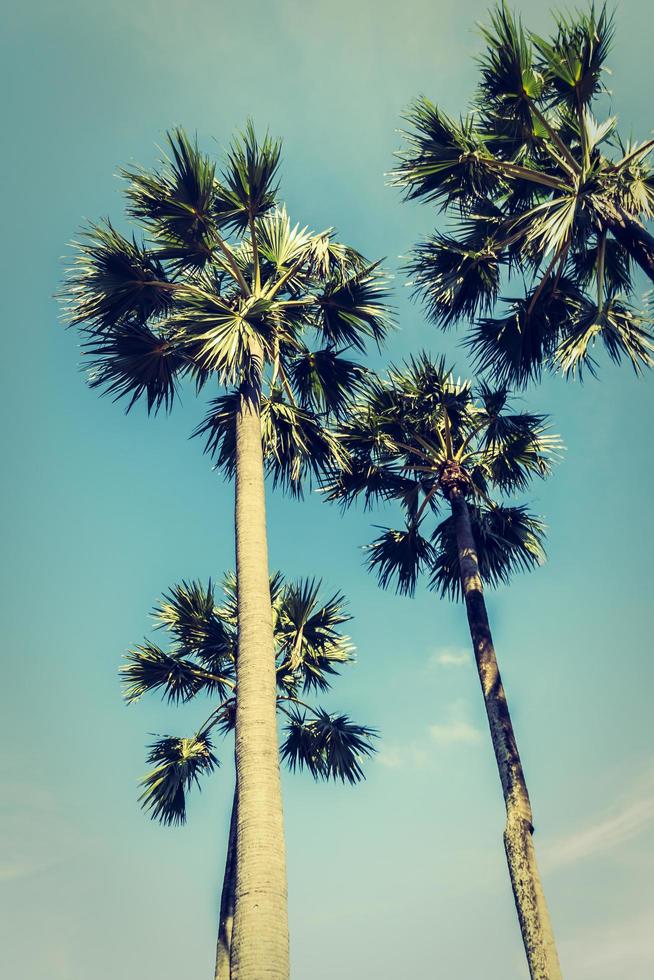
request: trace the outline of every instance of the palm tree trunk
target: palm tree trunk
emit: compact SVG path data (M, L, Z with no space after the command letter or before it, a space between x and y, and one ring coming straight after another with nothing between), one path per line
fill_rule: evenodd
M630 216L622 209L616 209L616 214L608 220L609 228L616 239L628 252L631 257L643 270L650 280L654 281L654 239L638 220Z
M562 976L550 920L538 870L532 836L533 832L532 811L506 698L499 671L486 609L476 550L467 502L461 490L454 490L450 496L453 518L455 523L461 580L473 646L506 807L504 842L515 902L528 963L532 980L561 980Z
M260 382L242 386L240 405L236 420L236 497L235 506L238 615L238 649L236 665L237 696L235 742L238 791L236 904L232 942L231 980L288 980L289 966L287 892L284 837L276 714L276 676L267 548L263 459L260 412ZM253 360L261 361L261 350L253 350Z
M220 904L220 912L214 980L230 980L231 958L231 944L235 903L236 871L236 852L238 789L236 784L234 792L230 823L227 853Z

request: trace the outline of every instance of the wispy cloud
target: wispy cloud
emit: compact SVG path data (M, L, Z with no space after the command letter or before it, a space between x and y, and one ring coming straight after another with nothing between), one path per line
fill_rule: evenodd
M450 705L447 710L447 717L445 721L430 725L428 730L430 738L440 746L455 744L478 744L482 739L482 732L473 725L468 719L466 702L459 700Z
M428 662L431 667L462 667L469 663L470 659L469 653L466 649L457 647L443 647L434 652L430 657Z
M550 868L559 867L572 864L597 854L606 852L641 834L654 822L654 781L649 780L645 785L641 784L629 799L623 801L622 805L606 813L597 821L551 843L543 852L543 864Z
M654 934L654 906L639 914L617 923L609 923L583 931L561 944L562 963L568 973L578 980L614 980L625 977L640 980L654 975L654 944L651 939Z
M429 761L430 755L423 745L415 741L403 745L391 744L380 750L376 755L376 761L386 768L395 769L406 767L417 768L423 768Z

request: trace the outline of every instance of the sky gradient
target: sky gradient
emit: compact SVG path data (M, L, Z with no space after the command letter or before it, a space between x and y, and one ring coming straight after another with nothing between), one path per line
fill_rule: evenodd
M0 971L13 980L208 980L211 971L232 781L228 747L221 768L190 800L188 826L170 830L150 823L135 803L148 732L189 734L205 715L203 705L167 709L153 697L127 709L121 701L117 672L122 654L149 630L149 611L162 591L180 578L219 576L233 564L232 492L189 437L207 402L187 390L171 416L148 419L140 407L130 414L85 387L75 335L64 330L55 298L69 245L83 221L109 215L122 225L119 165L154 162L165 129L180 123L217 153L248 116L284 139L282 193L292 218L317 230L329 226L371 258L388 257L400 325L378 365L424 347L468 368L456 335L431 327L407 291L399 257L435 224L429 207L404 205L383 178L391 166L404 106L422 92L456 115L472 90L484 2L295 0L34 2L4 10L0 61L6 101L2 257L2 437L3 647L0 895ZM462 609L420 588L414 600L382 593L364 569L361 548L392 515L339 512L310 495L300 503L269 494L270 563L290 576L315 575L350 598L358 663L344 673L328 703L381 730L380 752L357 789L314 785L307 775L284 775L294 980L436 980L523 980L527 977L502 849L503 805ZM489 610L535 813L537 847L566 980L646 980L654 974L653 826L651 586L654 376L639 379L602 361L601 381L569 384L554 376L524 395L525 404L551 413L568 449L553 477L524 498L549 524L548 565L489 596ZM653 128L649 74L654 13L643 0L626 0L619 6L610 84L623 135L646 138ZM522 2L524 21L543 32L550 21L541 2Z

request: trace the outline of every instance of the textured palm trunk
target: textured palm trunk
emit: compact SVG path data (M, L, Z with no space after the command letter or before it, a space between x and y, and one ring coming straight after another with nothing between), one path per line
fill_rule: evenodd
M221 895L219 923L214 980L230 980L231 962L231 947L235 902L236 874L236 848L237 826L238 790L235 786L231 813L227 854Z
M276 715L276 677L267 549L264 477L260 413L260 386L243 387L236 423L236 562L238 605L238 651L236 665L237 694L235 744L238 789L236 902L231 950L231 980L289 980L289 955L286 868Z
M506 807L504 842L514 897L527 959L532 980L561 980L562 976L549 915L542 887L534 849L532 812L523 770L517 747L505 693L499 671L486 609L467 501L461 490L453 490L450 498L456 530L461 579L471 636Z
M609 227L615 238L628 252L631 257L641 268L650 279L654 282L654 239L638 220L634 219L621 209L617 209L615 215L609 219Z

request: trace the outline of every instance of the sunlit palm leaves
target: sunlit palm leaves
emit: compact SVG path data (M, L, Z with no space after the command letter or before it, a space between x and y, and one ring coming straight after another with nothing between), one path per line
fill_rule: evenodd
M165 737L152 744L146 760L156 766L141 780L144 789L139 799L143 807L154 818L165 824L180 824L186 821L186 794L193 785L200 786L200 777L214 770L220 764L212 751L212 743L207 735L199 734L190 738Z
M529 514L524 507L499 506L489 507L483 505L471 508L471 520L475 542L478 550L479 569L482 580L491 587L507 584L516 572L528 571L544 562L545 556L543 545L545 534L545 526L539 519ZM461 598L461 582L459 570L459 558L453 516L448 516L438 524L431 538L436 556L431 568L430 585L442 595L457 599Z
M489 26L481 29L486 49L478 60L481 81L469 116L458 123L423 97L407 113L409 130L392 179L410 197L434 203L452 219L446 235L439 233L414 249L408 263L414 289L424 301L431 320L445 328L458 319L471 322L467 340L479 368L500 382L522 387L539 376L544 368L570 373L595 369L598 342L615 362L629 362L637 372L653 363L654 347L649 316L631 306L633 263L638 263L654 280L654 240L642 226L654 204L654 177L648 161L654 141L625 148L616 134L616 118L595 119L589 107L604 90L602 79L614 33L613 20L605 6L556 18L554 35L549 40L527 31L502 3L491 12Z
M434 527L432 520L457 489L469 502L473 534L478 548L481 579L492 587L506 581L513 571L530 568L542 560L543 525L522 507L511 506L492 499L491 495L524 492L534 477L546 477L561 448L558 437L549 432L546 417L514 408L506 387L481 383L475 389L469 382L455 378L442 359L434 361L425 353L413 357L405 366L392 368L386 379L369 379L365 394L342 427L341 436L351 456L351 471L335 474L325 490L329 497L348 504L361 495L368 501L395 502L401 509L405 526L387 529L367 548L367 561L383 587L394 585L400 593L412 594L421 573L428 573L433 588L460 597L458 557L451 518L441 519Z
M229 573L222 582L222 595L217 597L211 580L206 586L198 582L181 582L168 590L154 609L155 624L166 632L171 640L168 652L148 640L129 651L121 671L126 701L135 702L148 692L159 693L168 703L188 702L203 694L218 702L195 735L190 738L164 737L152 745L147 760L155 766L144 778L141 803L153 818L165 823L183 823L186 818L186 800L189 790L218 765L208 733L213 731L224 736L233 731L235 718L235 675L237 623L237 605L234 574ZM353 646L341 627L350 620L344 596L338 593L326 599L320 597L321 582L311 579L288 582L277 572L270 581L277 668L278 707L288 723L282 753L291 768L306 768L317 778L357 782L363 775L361 762L373 752L373 730L353 724L346 716L331 713L301 701L302 694L328 691L340 667L353 659Z
M67 311L72 324L84 325L91 333L108 331L128 320L135 320L141 325L151 318L158 319L171 310L173 288L160 261L152 250L121 235L110 223L90 225L76 245L77 251L75 262L69 269L66 291Z
M201 388L212 376L228 389L202 427L218 466L233 474L233 422L244 391L261 402L265 459L274 480L297 495L304 481L321 475L327 464L347 465L330 425L358 388L365 369L346 355L348 350L364 351L367 342L381 343L391 325L386 282L379 267L336 239L332 228L316 233L292 224L277 194L281 144L267 135L260 140L249 122L227 149L222 169L180 128L170 131L161 164L153 169L124 168L128 215L142 227L142 240L125 238L111 224L91 225L78 244L66 291L68 319L80 328L90 384L117 399L126 399L128 410L142 398L149 411L171 410L181 379L188 375Z
M360 762L375 751L371 740L377 736L374 730L353 724L347 716L330 714L320 709L311 717L299 709L288 713L285 728L286 737L281 745L281 756L291 770L307 768L314 778L339 780L353 784L365 777Z

